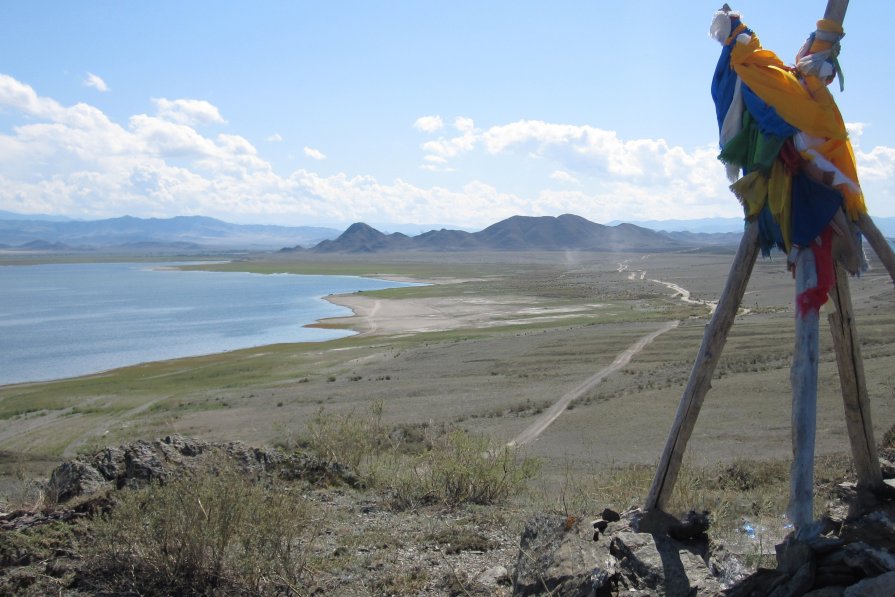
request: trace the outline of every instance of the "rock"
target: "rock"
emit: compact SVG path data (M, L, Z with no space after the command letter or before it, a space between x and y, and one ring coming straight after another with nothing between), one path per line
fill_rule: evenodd
M612 537L610 552L617 560L620 573L627 587L635 589L649 589L653 594L673 596L695 594L711 594L720 590L720 585L713 576L707 564L708 548L705 542L696 546L686 545L667 536L628 532L619 532Z
M843 597L846 587L847 586L826 586L826 587L808 592L803 597Z
M890 551L895 551L895 517L893 513L895 505L890 504L885 508L873 511L855 520L845 522L839 535L846 543L863 542Z
M891 572L895 572L895 556L889 552L866 544L862 542L848 544L843 551L843 562L848 566L854 569L859 569L867 576L875 576Z
M593 542L593 528L579 520L561 515L539 514L528 520L521 536L519 553L513 580L513 596L520 596L553 594L574 597L608 597L611 593L612 581L617 575L614 558L610 555L607 542Z
M813 587L815 576L815 565L813 560L805 563L784 583L776 587L769 595L769 597L799 597L803 595Z
M846 589L844 593L844 597L878 597L895 595L895 572L891 572L876 577L865 579Z
M808 543L790 538L775 547L778 565L778 569L789 574L794 574L806 564L814 561L814 552Z
M888 460L884 458L880 457L879 459L881 471L883 478L888 479L895 478L895 464Z
M276 474L286 480L304 480L315 485L336 485L343 484L358 488L363 484L358 476L341 464L324 460L309 454L296 454L288 455L278 451L247 446L239 442L214 443L173 435L150 442L142 440L115 448L106 448L87 458L65 462L53 472L59 500L66 501L80 495L89 495L108 482L118 489L143 487L150 482L164 482L187 471L212 465L220 466L219 456L223 455L241 472L252 477L264 474Z
M621 517L619 513L609 508L605 508L601 514L602 519L608 522L617 522L621 520Z
M778 570L764 569L759 569L754 573L741 580L729 589L723 593L725 597L753 597L766 596L789 579L790 575Z
M671 537L680 541L686 541L706 534L710 526L708 512L698 513L692 510L679 522L671 526L668 532Z
M476 582L486 587L495 588L502 584L509 584L510 580L508 571L504 566L498 565L484 571L475 578L475 582Z
M95 492L107 485L107 481L97 469L83 462L73 461L63 463L53 470L48 483L48 492L58 502L65 502L75 497Z

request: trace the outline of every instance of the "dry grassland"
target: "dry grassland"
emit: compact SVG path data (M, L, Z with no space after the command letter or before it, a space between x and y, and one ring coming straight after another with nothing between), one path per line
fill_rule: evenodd
M550 484L565 476L625 464L654 465L660 454L709 315L709 307L699 302L717 300L729 270L732 253L683 253L627 255L597 253L467 254L281 257L213 266L263 272L346 273L428 281L433 285L332 298L353 307L357 315L321 324L358 329L359 335L327 343L282 345L138 366L78 379L0 387L0 446L10 463L17 454L55 459L103 445L173 433L254 443L288 442L302 433L318 411L366 413L374 401L383 401L385 421L393 424L444 423L509 442L555 400L613 361L625 348L670 320L682 323L654 340L627 365L572 402L570 408L524 449L544 461L545 480ZM759 261L687 452L691 464L730 463L739 459L785 459L790 455L788 378L793 333L792 281L779 254L772 261ZM851 282L878 438L895 423L895 291L880 267ZM826 319L822 316L822 354L818 418L818 453L827 454L848 451L841 397ZM690 292L689 302L661 282L669 282Z

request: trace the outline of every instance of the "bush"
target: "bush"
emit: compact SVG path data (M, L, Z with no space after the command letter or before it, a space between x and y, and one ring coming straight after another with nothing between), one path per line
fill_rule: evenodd
M436 440L431 449L415 458L405 466L397 467L390 480L380 475L380 482L387 486L393 506L400 509L435 503L451 508L466 504L488 505L505 501L520 489L525 482L537 474L540 464L532 458L518 458L514 450L505 445L496 447L485 437L470 435L463 431L455 431Z
M345 465L354 470L358 470L362 464L377 452L387 441L387 434L381 423L383 404L380 400L372 404L369 418L357 417L353 411L342 414L327 413L321 409L309 423L306 443L308 448L322 458Z
M147 595L188 594L251 594L296 591L303 581L302 538L307 525L308 510L300 499L285 490L258 485L228 467L218 471L185 476L164 485L155 484L138 491L123 492L112 511L86 524L90 539L85 546L91 578L99 590Z

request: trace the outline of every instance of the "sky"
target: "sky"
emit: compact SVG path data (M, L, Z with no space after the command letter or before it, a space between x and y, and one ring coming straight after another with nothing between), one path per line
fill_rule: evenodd
M79 2L31 0L3 3L0 25L0 210L86 219L204 215L232 222L343 227L359 221L396 228L409 224L479 229L512 215L540 216L573 213L597 222L743 216L718 160L717 128L709 85L721 46L707 35L718 0L677 2L396 0ZM884 47L895 13L893 2L855 2L848 8L841 61L845 74L845 92L831 85L855 145L861 181L871 215L895 216L895 122L891 116L895 87ZM789 63L827 5L823 0L749 0L731 4L768 47Z

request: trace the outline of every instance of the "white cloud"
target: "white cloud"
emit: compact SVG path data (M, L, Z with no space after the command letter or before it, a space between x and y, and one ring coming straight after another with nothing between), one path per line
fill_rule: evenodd
M169 100L165 98L155 98L151 101L156 105L158 118L180 124L193 126L205 124L218 123L222 124L226 122L221 115L217 107L205 100L183 99Z
M454 126L459 132L464 133L473 131L475 127L473 119L466 117L457 117L454 122Z
M464 178L461 172L445 178L452 186L421 187L401 178L389 182L343 172L326 177L307 168L280 174L246 138L231 131L209 135L196 126L223 120L215 107L200 100L157 100L158 114L136 114L119 124L86 103L64 106L11 77L0 74L0 109L16 125L0 130L0 210L65 214L86 218L110 217L129 214L141 217L202 214L238 221L243 219L332 224L366 220L442 222L474 228L514 215L556 215L572 212L600 222L616 219L658 219L742 214L740 206L730 193L714 142L687 149L660 139L624 139L614 132L586 126L520 121L482 129L453 122L460 134L431 140L425 146L420 168L424 171L451 172L454 159L475 151L477 176ZM876 198L888 198L895 173L895 147L876 147L866 152L855 149L867 193ZM532 170L535 175L518 179L542 179L543 187L516 185L510 193L489 168L506 172ZM549 182L547 176L560 183L579 181L573 188ZM320 151L307 147L305 154L325 157ZM410 176L420 172L409 166Z
M553 180L569 183L576 184L580 184L580 181L578 179L567 172L562 170L556 170L551 173L549 177Z
M85 77L84 84L89 87L91 87L101 92L106 92L110 90L104 80L96 74L88 72Z
M283 137L278 133L273 133L266 138L266 141L271 142L275 142L275 143L283 141Z
M444 122L440 116L435 115L433 116L423 116L418 118L413 124L414 128L424 132L432 133L437 131L444 127Z
M320 151L311 147L305 146L303 150L305 155L315 160L321 161L327 159L327 156Z

